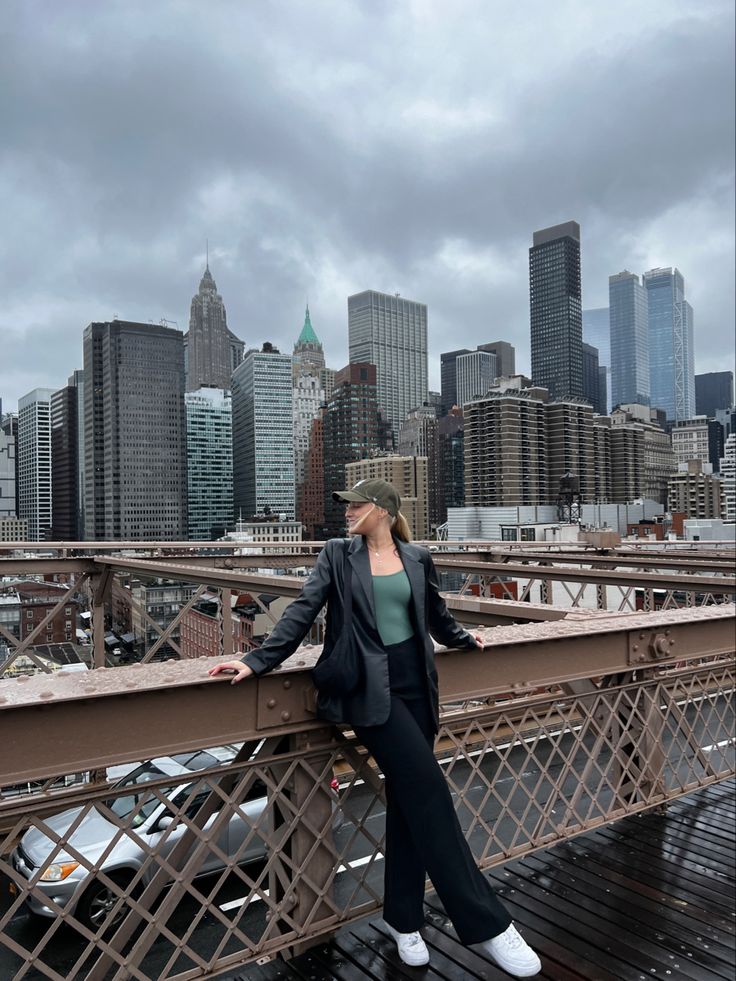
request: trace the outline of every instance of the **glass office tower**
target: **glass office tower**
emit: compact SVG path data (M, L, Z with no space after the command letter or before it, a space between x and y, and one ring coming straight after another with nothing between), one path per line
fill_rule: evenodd
M650 385L648 299L647 291L641 283L637 275L626 270L609 277L609 304L611 359L611 406L634 403L644 405L650 405Z
M583 395L582 320L580 250L580 227L577 222L572 221L534 232L533 245L529 252L530 276L531 368L533 383L547 388L552 399Z
M267 510L294 520L295 510L292 357L279 351L266 341L261 351L250 350L232 375L232 402L234 493L235 514L248 519Z
M643 279L648 299L650 395L651 405L665 411L669 420L689 419L695 415L693 309L684 297L684 278L677 268L657 268L644 273Z

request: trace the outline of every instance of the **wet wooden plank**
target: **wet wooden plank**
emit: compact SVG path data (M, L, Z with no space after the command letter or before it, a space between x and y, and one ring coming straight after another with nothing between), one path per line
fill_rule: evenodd
M701 816L700 810L683 809L667 811L666 819L672 828L681 828L712 837L720 843L732 844L734 839L733 822L721 821L715 821L712 813Z
M729 780L673 802L664 814L651 812L629 818L492 870L489 874L522 933L539 954L543 965L540 981L640 981L644 976L686 981L732 981L736 967L736 927L733 914L736 850L736 781ZM432 957L428 968L410 968L399 961L394 943L378 916L343 929L330 943L318 945L286 964L278 961L229 976L240 981L400 981L419 977L434 981L499 981L507 977L481 950L461 945L435 894L428 894L424 935Z
M664 973L664 960L659 958L657 950L616 923L605 920L598 910L587 910L584 905L585 897L559 887L553 893L520 876L513 864L490 876L503 901L511 894L516 896L519 904L534 914L534 919L558 924L568 936L568 944L572 947L584 945L588 959L622 981L640 981L641 975Z
M709 944L711 954L727 966L729 979L736 975L736 954L733 935L726 931L719 930L710 924L696 923L685 914L676 909L667 908L660 902L631 889L625 877L601 874L600 868L583 859L571 860L556 848L554 855L532 855L524 860L525 866L536 871L539 878L549 876L553 888L556 881L577 882L594 905L628 908L633 916L646 928L662 934L673 942L678 940L693 946L704 938L704 942Z
M687 859L670 854L668 857L664 848L656 849L653 843L644 843L603 829L596 833L603 847L610 847L612 843L617 845L630 868L635 879L641 877L646 881L653 878L663 884L676 884L678 894L689 903L698 903L704 910L719 914L732 907L731 896L725 895Z
M564 915L568 913L590 929L599 929L622 955L626 954L633 966L651 961L660 965L657 973L663 974L677 962L682 961L679 972L683 979L688 978L697 981L700 977L700 967L689 963L691 950L699 950L699 964L706 967L716 976L728 981L733 980L733 967L705 948L702 935L691 934L691 943L675 932L667 932L664 926L664 917L654 918L647 923L638 911L625 901L610 905L605 902L606 894L573 875L551 878L548 874L538 875L526 860L515 868L520 880L549 891L554 906Z
M535 948L542 962L542 972L536 977L549 979L553 981L590 981L592 965L577 957L568 950L542 936L526 923L522 923L513 905L507 903L517 926L521 929L526 940ZM471 950L460 943L450 921L436 896L430 896L427 906L428 925L422 932L432 937L432 943L451 951L451 955L463 963L462 952L466 952L477 971L477 947ZM500 970L484 956L483 961L493 971ZM600 981L617 981L611 974L610 976L601 977ZM507 978L507 974L500 972L500 977Z
M609 876L624 883L629 883L628 887L640 895L645 896L660 904L669 914L674 910L679 911L699 928L704 928L709 924L716 923L720 929L734 933L734 923L722 915L716 916L685 900L671 886L667 888L653 876L645 880L632 878L630 869L625 860L625 856L618 857L611 851L606 851L596 847L592 847L586 838L582 837L571 842L556 846L555 849L569 849L572 856L581 856L599 869L604 877Z

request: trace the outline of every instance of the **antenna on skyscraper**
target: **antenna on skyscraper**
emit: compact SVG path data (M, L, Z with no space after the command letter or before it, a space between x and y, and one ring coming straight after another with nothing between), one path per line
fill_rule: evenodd
M206 267L208 270L208 238L206 238Z

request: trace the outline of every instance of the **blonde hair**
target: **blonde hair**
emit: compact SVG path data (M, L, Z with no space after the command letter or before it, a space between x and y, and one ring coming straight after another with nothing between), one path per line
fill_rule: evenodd
M401 541L407 543L411 541L411 532L410 527L404 515L399 511L393 520L391 528L392 535Z

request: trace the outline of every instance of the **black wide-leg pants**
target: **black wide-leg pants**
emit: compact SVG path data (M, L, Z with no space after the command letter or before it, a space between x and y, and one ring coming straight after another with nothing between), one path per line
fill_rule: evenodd
M476 945L501 933L511 924L511 918L478 868L463 834L445 777L434 756L434 724L429 698L404 698L392 693L389 718L383 725L367 727L354 726L355 733L371 754L384 774L387 803L384 896L384 918L397 931L406 933L418 930L424 921L423 903L425 880L427 873L462 943Z

